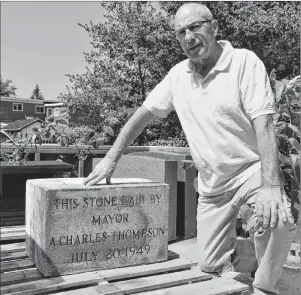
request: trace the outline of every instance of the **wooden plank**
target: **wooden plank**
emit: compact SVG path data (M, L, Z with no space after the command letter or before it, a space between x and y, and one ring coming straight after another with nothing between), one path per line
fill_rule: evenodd
M25 225L25 217L8 217L2 218L1 216L0 225L0 226L4 226L13 225L17 226L21 225Z
M37 151L35 147L28 147L27 150L30 153L34 153L38 152L44 154L78 154L78 149L75 145L70 145L67 147L63 147L56 144L43 144L38 146L38 151ZM132 152L146 151L153 152L167 152L185 154L190 155L190 149L186 147L179 147L157 146L131 146L124 150L124 154ZM98 149L93 150L94 155L104 155L111 149L112 145L106 145L104 146L99 146ZM10 151L12 147L12 144L6 143L2 143L0 148L4 151Z
M35 268L29 268L27 269L14 271L10 272L2 273L0 274L1 286L3 286L20 283L23 282L30 280L34 280L41 279L43 278L42 274Z
M1 227L1 242L4 241L24 240L25 240L25 225L19 225L17 226L9 226Z
M9 233L22 232L25 234L25 225L20 225L22 226L9 226L1 227L1 235L5 233Z
M170 152L174 153L185 154L190 155L190 149L187 147L175 147L157 146L149 146L149 151L152 152Z
M57 295L90 295L94 295L98 294L97 289L97 287L102 285L103 286L107 285L110 283L103 281L105 282L100 282L98 285L84 288L74 289L66 291L55 293Z
M7 233L1 234L1 242L4 241L10 241L21 240L25 240L25 232L17 232L15 233Z
M25 216L24 215L22 216L1 216L1 218L0 222L4 221L19 220L25 220ZM10 226L9 224L8 226Z
M177 259L164 262L152 264L135 266L125 268L111 269L100 272L103 277L108 281L116 280L120 280L137 277L138 276L144 276L167 272L171 271L187 269L195 266L198 264L188 259Z
M192 284L178 286L170 288L163 289L156 291L137 293L140 295L181 295L185 294L190 295L205 295L203 294L210 295L241 295L243 291L248 291L248 286L232 279L220 278L214 278L214 279Z
M21 295L44 294L49 292L60 291L70 288L76 288L82 286L89 286L97 284L104 279L99 275L99 272L88 272L84 273L50 278L34 281L5 286L1 287L1 295L8 294Z
M11 252L3 253L1 251L0 261L4 261L17 260L24 259L28 257L26 253L24 252L26 251L19 251L15 252Z
M34 263L28 258L26 259L10 261L7 261L1 262L1 267L0 271L1 273L6 272L12 271L19 270L32 267L34 266Z
M25 216L4 216L6 217L1 216L1 218L0 222L4 221L17 220L25 220ZM10 226L9 224L8 226Z
M24 174L41 173L52 174L52 173L68 171L72 171L73 167L74 166L68 163L56 161L29 161L24 165L14 165L9 162L0 162L1 171L2 175L7 174L19 174L26 173Z
M211 275L203 273L198 267L190 270L171 273L135 279L113 283L109 285L101 286L97 288L98 294L107 295L113 295L130 294L145 291L151 290L184 284L189 283L198 282L211 279L212 277Z
M20 252L25 251L25 243L23 242L19 242L21 243L13 243L0 245L0 247L1 255L5 253L10 253L10 254L14 252Z
M25 217L25 211L23 210L16 210L12 211L2 211L0 212L1 216L1 220L2 219L5 217L14 217L21 216Z
M27 147L27 151L34 154L34 153L38 152L42 154L77 154L78 152L78 148L74 145L70 145L67 147L60 146L57 144L43 144L37 146L38 150L33 146L34 147ZM93 149L93 153L97 155L104 155L111 149L112 145L104 145L106 146L101 146L100 145L98 149ZM123 152L140 151L149 151L151 147L145 146L130 146ZM1 148L4 152L7 151L11 151L12 145L12 144L7 143L3 143L1 144ZM161 147L165 149L169 147Z
M20 220L6 221L2 221L0 222L0 226L13 225L21 225L25 224L25 220L23 219L24 220Z
M149 275L171 271L186 269L196 266L196 263L191 261L187 259L176 259L160 263L122 268L114 269L99 271L98 272L104 279L109 280L117 280L136 277L144 275ZM1 274L1 282L5 284L19 283L24 281L28 279L37 279L42 278L41 273L36 270L31 268L30 269L21 269Z

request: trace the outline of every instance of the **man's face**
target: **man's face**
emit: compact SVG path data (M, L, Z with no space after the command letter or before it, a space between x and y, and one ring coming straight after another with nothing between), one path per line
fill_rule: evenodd
M207 19L205 14L202 15L201 11L196 9L192 6L181 10L179 10L175 18L175 29L177 38L184 53L188 58L194 61L200 61L209 58L212 53L216 32L215 30L216 26L216 21L212 21Z

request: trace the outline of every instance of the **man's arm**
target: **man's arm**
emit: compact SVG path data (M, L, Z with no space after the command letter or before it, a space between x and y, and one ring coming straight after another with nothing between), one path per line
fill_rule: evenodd
M84 180L84 184L91 185L98 183L102 179L106 178L108 183L110 182L110 179L121 156L123 152L136 138L150 122L154 119L155 115L150 112L143 106L141 106L128 121L123 128L114 143L112 147L108 152L105 158L97 165L92 173Z
M278 217L278 208L280 213L278 218L282 218L283 222L287 222L287 216L283 201L283 197L284 191L280 179L279 171L278 150L273 123L273 117L270 115L263 115L258 117L253 120L254 127L256 134L259 152L262 168L262 185L256 197L255 205L256 207L256 214L260 221L263 219L263 227L266 228L270 225L272 228L275 227Z
M281 183L279 173L279 169L278 150L274 128L273 123L273 119L272 115L263 115L254 119L254 128L256 133L259 152L261 160L262 168L262 186L281 186Z

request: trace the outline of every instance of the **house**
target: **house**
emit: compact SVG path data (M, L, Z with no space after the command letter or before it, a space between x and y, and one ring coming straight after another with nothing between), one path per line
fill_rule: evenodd
M55 121L59 123L67 124L68 126L70 117L67 113L67 109L64 106L62 102L55 101L51 101L47 100L49 101L45 101L45 107L46 117L53 115Z
M35 100L28 98L6 97L1 96L0 101L0 122L12 122L18 120L23 120L29 118L38 118L44 120L46 115L45 112L44 100Z
M46 102L45 103L45 107L46 117L53 115L54 117L58 117L59 116L65 111L62 102L54 101L48 101Z
M41 119L37 118L33 119L27 119L17 120L8 124L8 125L3 128L4 131L13 138L18 134L20 134L22 138L26 139L24 138L30 139L33 133L33 128L39 128L43 122Z
M7 97L1 97L0 104L0 118L1 128L5 127L6 124L17 120L36 119L40 119L44 121L47 116L53 115L55 121L59 124L65 124L69 125L69 121L70 117L67 113L66 107L64 107L63 103L58 100L39 100L27 98Z

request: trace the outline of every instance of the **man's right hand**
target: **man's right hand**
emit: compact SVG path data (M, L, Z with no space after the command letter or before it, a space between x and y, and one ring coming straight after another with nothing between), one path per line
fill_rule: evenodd
M120 133L115 141L113 146L104 159L97 165L92 173L85 179L84 179L83 183L87 185L93 185L106 178L107 184L110 184L110 179L123 152L137 137L150 122L152 122L155 117L155 115L149 111L142 105L133 115L125 125L122 129Z
M106 180L107 184L111 184L111 177L114 171L117 164L117 161L115 161L108 157L105 157L94 169L89 175L88 177L84 179L83 183L89 186L96 184L101 181L101 180L106 178Z

